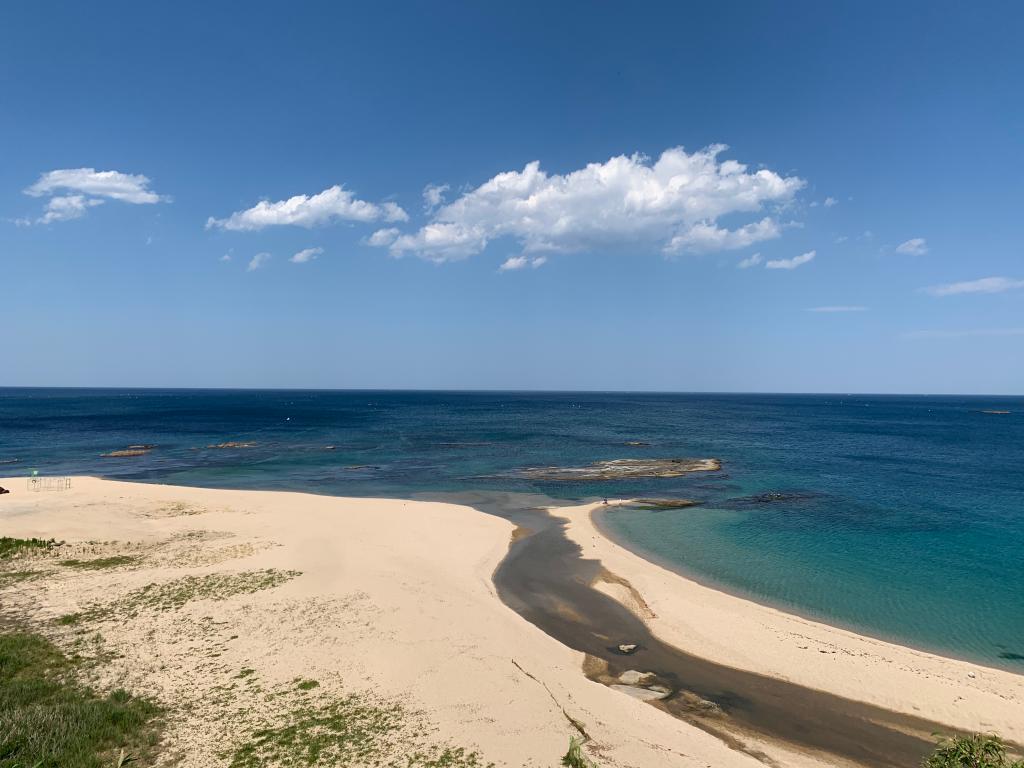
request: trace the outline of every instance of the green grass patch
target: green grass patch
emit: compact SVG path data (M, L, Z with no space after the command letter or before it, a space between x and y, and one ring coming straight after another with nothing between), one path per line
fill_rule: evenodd
M150 701L134 697L121 689L102 696L76 681L74 664L46 639L30 632L0 633L0 768L38 765L42 768L101 768L115 763L120 748L145 756L156 744L158 707Z
M60 561L60 565L72 568L87 570L95 570L119 567L133 564L138 562L139 557L124 555L117 555L108 557L96 558L87 560L71 559Z
M2 588L34 578L40 575L41 571L25 570L23 571L0 571L0 588Z
M6 537L0 537L0 560L10 558L17 554L28 552L32 552L47 551L59 545L54 538L48 540L36 538L27 538L29 539Z
M299 690L306 691L314 689L319 687L319 682L311 679L303 680L298 682L297 687Z
M267 765L290 767L330 766L334 767L374 765L390 768L491 768L492 764L484 764L477 753L460 748L438 748L424 751L406 749L407 714L399 704L381 704L361 695L350 695L344 698L315 706L301 706L275 719L273 725L253 731L248 739L230 755L230 768L260 768Z
M264 569L234 573L218 573L201 576L188 576L166 582L149 584L110 603L95 606L83 612L83 618L96 619L115 617L120 619L133 617L143 610L171 611L178 610L191 601L206 599L215 600L224 600L240 594L252 593L276 587L300 575L301 571L270 569Z
M55 623L61 626L70 626L78 624L82 618L82 613L71 613L69 614L65 614L59 617L55 621Z

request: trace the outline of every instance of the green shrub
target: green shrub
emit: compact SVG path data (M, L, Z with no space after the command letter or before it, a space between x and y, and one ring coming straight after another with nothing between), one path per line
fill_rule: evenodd
M574 737L570 739L569 749L566 754L562 757L561 764L567 768L597 768L596 764L591 761L583 754L582 749L583 739Z
M0 559L6 559L18 553L27 551L38 550L48 550L58 545L55 539L46 540L37 538L22 539L9 537L0 537Z
M967 736L958 736L946 737L940 741L935 751L924 763L925 768L1024 768L1024 760L1010 763L1005 745L998 735L978 733Z

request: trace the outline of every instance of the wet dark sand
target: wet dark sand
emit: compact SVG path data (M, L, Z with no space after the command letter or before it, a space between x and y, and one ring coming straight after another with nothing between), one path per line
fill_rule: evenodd
M588 676L603 683L629 669L655 673L658 683L674 692L666 699L651 704L724 739L732 746L758 756L756 747L747 747L747 736L779 742L802 751L825 754L869 766L917 767L934 746L933 733L951 731L943 725L757 674L728 667L693 656L655 638L638 618L610 597L591 587L604 570L599 561L582 558L580 548L566 536L563 522L537 507L555 501L525 494L469 493L444 498L508 519L521 527L493 577L501 599L526 619L562 643L606 663L608 675L602 674L602 664L587 663ZM635 643L640 646L632 655L622 655L616 647L623 643Z

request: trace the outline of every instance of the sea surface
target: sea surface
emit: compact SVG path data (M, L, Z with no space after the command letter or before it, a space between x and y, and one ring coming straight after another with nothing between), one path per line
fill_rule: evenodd
M616 537L653 558L721 588L887 639L1024 673L1024 398L923 396L305 391L0 389L0 476L90 474L128 480L214 487L302 490L324 494L394 496L485 490L539 492L559 500L646 496L691 498L701 505L679 510L615 509L604 522ZM718 457L723 470L680 477L576 482L530 480L520 474L525 467L571 467L614 458ZM118 458L100 456L133 445L153 445L146 455ZM246 447L212 447L237 442Z

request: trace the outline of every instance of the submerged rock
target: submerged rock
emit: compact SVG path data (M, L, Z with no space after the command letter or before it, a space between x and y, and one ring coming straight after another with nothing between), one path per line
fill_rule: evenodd
M704 717L719 717L725 715L720 705L713 701L704 698L690 691L681 691L678 698L685 710Z
M672 498L642 498L634 500L632 506L644 509L679 509L694 506L701 503L692 499Z
M130 447L129 449L117 450L106 453L100 454L100 457L109 458L137 457L147 455L151 449L147 448L140 448Z
M523 469L520 474L527 479L561 481L584 481L638 478L676 477L693 472L719 471L722 465L718 459L671 458L673 459L621 459L595 462L583 467L538 467Z
M719 506L738 507L777 503L788 503L812 500L821 497L819 493L800 491L768 491L750 496L733 498L721 503Z

